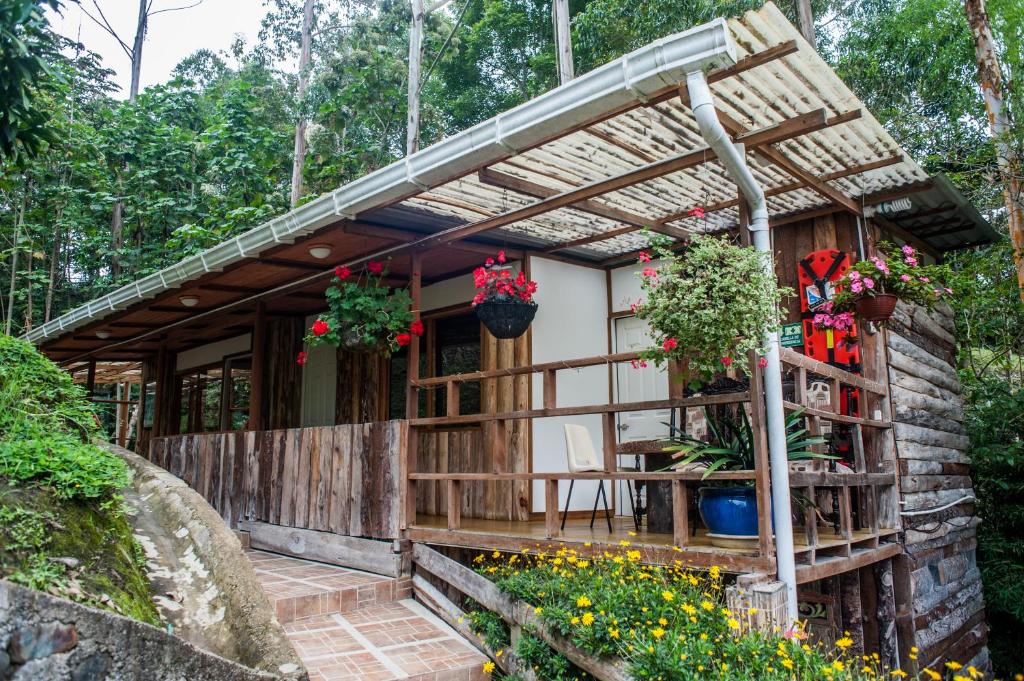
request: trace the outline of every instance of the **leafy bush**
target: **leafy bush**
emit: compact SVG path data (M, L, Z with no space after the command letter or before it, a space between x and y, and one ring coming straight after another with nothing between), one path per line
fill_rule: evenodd
M783 297L793 294L791 290L778 287L775 274L764 269L765 255L752 248L732 244L727 239L709 236L695 236L685 251L676 255L665 241L653 238L654 254L641 253L641 262L651 262L654 256L664 261L659 267L645 266L640 275L646 300L632 305L636 316L649 322L656 346L641 353L642 358L659 364L667 360L680 360L686 364L691 376L707 379L750 351L763 353L765 332L779 327L783 320L780 305Z
M0 334L0 475L13 483L32 483L52 487L60 499L99 499L110 495L130 482L127 466L117 457L90 442L99 432L95 414L83 391L74 384L70 376L40 354L29 343Z
M589 557L580 556L574 549L562 548L551 554L479 555L475 560L477 571L493 580L503 592L531 604L542 622L553 631L568 637L576 646L598 657L619 657L627 663L630 676L639 679L695 679L712 678L737 681L751 679L859 681L882 678L909 678L930 681L956 677L961 668L955 663L941 670L885 670L876 655L860 660L845 654L853 642L849 637L840 638L832 650L806 640L807 636L798 628L788 632L763 633L750 628L745 624L757 611L738 613L726 609L723 576L717 567L705 573L683 568L680 563L664 566L643 564L641 551L631 549ZM557 656L540 650L538 640L521 642L517 654L532 665L541 666L540 678L578 678L579 674ZM981 678L977 670L962 670L970 678Z

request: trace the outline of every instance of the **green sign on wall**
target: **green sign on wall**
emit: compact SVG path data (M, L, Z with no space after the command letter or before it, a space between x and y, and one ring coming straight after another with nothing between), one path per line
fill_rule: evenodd
M802 346L804 343L804 336L802 323L783 324L780 335L780 343L782 347L789 347Z

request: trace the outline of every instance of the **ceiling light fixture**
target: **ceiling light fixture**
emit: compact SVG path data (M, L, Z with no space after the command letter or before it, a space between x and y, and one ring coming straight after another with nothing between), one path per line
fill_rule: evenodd
M179 300L182 305L186 307L195 307L199 302L199 297L192 295L184 295L179 297Z
M96 334L97 338L102 339L100 340L105 340L109 338L111 334L107 331L97 331Z
M333 249L331 245L322 243L308 245L307 251L311 257L322 260L328 258L331 254Z

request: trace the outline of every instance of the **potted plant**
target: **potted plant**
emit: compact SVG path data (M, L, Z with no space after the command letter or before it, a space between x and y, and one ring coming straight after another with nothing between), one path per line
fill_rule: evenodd
M404 288L392 288L383 283L389 271L383 262L369 262L363 271L356 275L347 266L337 266L331 285L325 292L329 310L317 317L304 341L311 346L326 344L358 352L379 354L389 356L400 347L408 345L413 335L423 335L423 323L414 319L410 296ZM301 352L297 360L299 364L305 364L307 353Z
M652 252L641 252L639 259L644 266L639 275L645 299L632 304L633 314L649 323L656 346L640 352L643 364L650 360L659 365L668 360L678 360L686 367L690 378L708 380L751 350L763 355L765 333L780 326L783 320L780 305L784 296L792 295L792 291L778 286L776 279L763 265L766 255L752 248L734 244L725 238L698 235L692 239L685 250L676 255L670 248L670 243L661 238L652 237Z
M677 459L668 469L677 469L695 464L703 465L702 481L715 472L725 470L754 470L754 435L745 409L740 407L737 416L714 416L705 409L710 437L708 442L694 438L673 426L671 443L663 449ZM729 547L744 545L757 538L758 522L755 489L752 485L727 484L723 486L708 485L699 489L698 508L713 545ZM809 436L807 428L802 427L803 408L790 413L786 420L787 452L790 461L813 459L834 459L838 457L813 451L812 447L827 443L823 437Z
M891 243L881 243L878 248L878 254L854 264L837 283L836 291L831 300L823 304L812 320L818 328L848 330L852 328L855 316L866 322L884 323L891 317L899 300L915 303L930 308L945 294L953 292L938 282L949 276L946 267L922 265L918 254L912 246L904 245L897 250Z
M472 303L478 317L492 334L498 339L510 339L519 337L525 332L534 318L538 307L532 298L537 289L536 282L528 279L522 270L515 277L509 268L505 267L506 259L504 251L499 251L496 259L488 258L483 266L476 269L473 273L475 287L477 291Z

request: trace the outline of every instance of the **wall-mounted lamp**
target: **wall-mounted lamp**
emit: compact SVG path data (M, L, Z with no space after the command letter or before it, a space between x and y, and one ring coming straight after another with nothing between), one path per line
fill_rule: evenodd
M184 295L179 297L179 301L183 306L188 307L194 307L198 304L200 300L198 296L188 295Z
M322 260L328 258L331 254L333 249L331 245L320 243L308 245L307 251L311 257Z
M105 340L109 338L111 334L107 331L97 331L95 335L101 340Z

